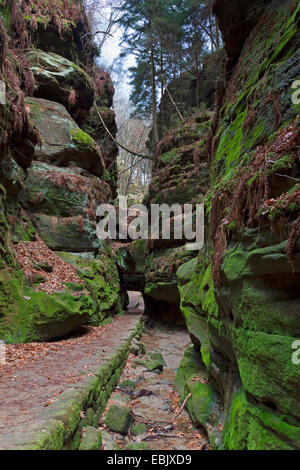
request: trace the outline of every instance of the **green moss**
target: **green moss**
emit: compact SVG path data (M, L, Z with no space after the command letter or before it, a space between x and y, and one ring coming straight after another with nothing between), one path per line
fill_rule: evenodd
M203 372L203 367L198 351L196 351L194 347L190 347L185 350L184 356L179 365L173 385L175 390L178 392L183 401L184 395L184 387L186 382L190 379L198 375L202 370Z
M208 384L197 382L189 381L185 383L185 397L190 393L192 394L191 398L187 401L187 408L193 423L196 425L201 425L205 426L207 423L211 423L214 419L212 412L215 405L215 395L212 387Z
M122 434L126 434L134 421L131 415L130 410L125 407L116 405L112 405L109 409L106 416L105 421L106 426L111 430L115 432L118 432Z
M72 331L86 322L93 311L93 307L91 299L87 296L75 297L68 293L63 292L50 295L43 292L37 292L28 286L25 281L21 272L12 272L7 269L0 271L0 302L1 312L5 315L0 318L0 337L8 342L21 342L44 341L64 335Z
M135 436L138 436L143 434L146 433L147 429L147 425L144 423L137 423L131 430L131 434Z
M279 415L262 406L256 407L250 406L249 410L251 417L249 429L250 429L248 446L250 450L254 449L258 450L271 449L275 450L284 449L298 449L300 441L300 429L297 421L291 424L288 416Z
M84 284L75 283L69 282L64 282L64 284L67 288L68 289L73 292L78 292L82 291L85 287Z
M172 286L176 286L176 282L177 281L173 280L169 282L158 282L148 283L145 288L145 294L151 295L150 294L154 292L152 291L158 290L161 288Z
M209 320L211 316L218 316L218 307L215 299L211 268L210 263L207 267L204 262L199 263L196 259L180 267L177 273L181 302L181 310L185 319L188 329L193 338L198 341L201 352L202 359L207 368L209 368L210 360L210 340L209 331L207 325L207 319ZM190 282L184 282L188 276Z
M284 155L284 156L274 162L270 170L270 173L273 173L281 169L286 169L291 168L294 162L294 160L292 156L288 155Z
M92 147L90 148L95 149L97 146L94 140L88 134L83 131L79 129L73 129L75 130L70 130L70 134L73 141L77 144Z
M225 448L229 450L243 450L247 449L247 442L249 430L249 421L250 417L248 407L248 403L245 395L243 391L238 391L234 396L231 407L229 415L225 423L224 428L224 432L223 439Z
M36 236L36 230L28 216L26 215L24 211L21 212L21 218L18 213L18 215L17 219L18 219L15 226L11 227L11 232L12 240L14 243L18 243L21 241L34 241Z
M5 27L7 33L11 31L12 24L11 21L11 9L9 5L9 2L5 2L2 0L0 2L0 7L1 17Z
M293 337L243 330L239 328L235 328L233 332L233 343L236 351L239 369L244 389L259 401L267 400L283 412L289 414L299 416L300 412L300 407L296 392L300 378L300 370L291 362L292 352L291 346L293 342Z
M88 425L85 429L84 436L81 441L79 448L79 450L89 451L92 450L100 450L100 449L102 445L102 434L96 428L89 426Z
M137 384L133 381L128 379L119 384L119 388L122 389L133 390L135 389Z
M113 315L122 313L120 301L120 284L118 271L114 259L102 251L98 258L93 258L89 259L65 252L60 252L59 256L76 268L78 275L84 282L84 288L89 291L93 304L93 310L90 317L90 323L96 326L101 324Z
M136 365L140 365L147 368L147 370L152 372L157 371L163 371L163 368L166 364L161 353L159 352L148 352L144 360L140 360L138 359L134 361L135 366Z
M133 451L150 450L149 448L149 444L144 442L140 442L142 443L131 443L127 445L126 450L129 451Z
M248 450L277 450L275 451L284 450L293 450L293 448L286 442L281 439L277 436L272 433L258 422L254 419L251 419L249 427Z
M241 154L242 149L243 135L243 126L248 110L246 109L238 115L238 116L232 124L230 124L228 128L223 130L220 141L217 151L216 156L217 161L221 160L221 159L225 161L226 167L228 170L230 166L238 161Z
M215 297L214 291L214 287L212 275L212 267L210 263L205 271L204 275L201 280L200 287L200 293L202 300L202 308L208 313L208 317L212 316L210 315L217 316L218 314L218 308Z
M178 150L180 149L175 149L165 153L160 156L160 160L162 164L167 165L171 163L173 164L176 162L180 161L180 154L178 154Z

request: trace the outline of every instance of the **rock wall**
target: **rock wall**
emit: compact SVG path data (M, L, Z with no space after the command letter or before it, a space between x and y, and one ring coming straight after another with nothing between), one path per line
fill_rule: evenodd
M200 106L203 109L212 110L214 106L214 95L217 78L220 72L225 54L223 48L211 54L207 55L205 59L197 80L194 73L184 72L181 76L170 81L168 85L168 89L178 108L185 119L193 113L197 114ZM167 91L162 92L162 97L159 105L158 122L158 127L159 139L165 138L169 131L180 125L180 119ZM153 133L151 130L148 142L150 147L153 139Z
M192 204L197 203L203 194L207 191L209 182L208 157L205 143L210 121L210 114L201 114L189 120L181 127L169 132L165 138L157 145L155 152L155 160L152 179L149 189L149 193L145 202L149 208L153 204L166 204L170 207L174 204L178 204L183 208L184 204ZM156 317L180 321L181 317L179 305L180 299L176 276L177 269L196 254L185 249L186 240L177 240L174 231L175 214L171 211L170 218L170 237L166 239L149 240L146 245L145 276L145 298L146 312L151 313L156 312Z
M184 398L191 392L192 396L187 405L194 422L206 428L213 448L262 450L267 449L300 449L300 367L292 362L293 342L300 338L299 305L300 258L299 227L299 106L292 103L292 82L300 77L299 54L300 35L299 31L300 7L297 1L275 1L261 2L215 2L215 10L223 33L225 45L229 58L217 85L215 113L207 142L210 160L210 187L205 197L207 216L207 230L205 247L197 257L180 267L177 274L182 310L195 347L187 351L177 375L176 386ZM239 37L235 33L244 23L248 26ZM227 13L238 6L231 16Z
M168 134L156 147L153 177L146 204L206 203L205 245L198 253L186 251L182 242L172 236L167 240L148 240L144 251L145 277L139 271L140 287L144 294L147 313L155 319L177 322L180 309L194 346L188 349L180 365L174 386L184 400L191 393L187 406L194 423L205 428L210 439L211 447L217 449L242 450L300 449L300 367L292 361L294 342L300 338L299 307L300 258L299 139L299 105L292 102L292 83L299 78L300 4L293 0L245 2L228 0L214 2L214 10L221 28L228 57L224 62L216 87L214 116L199 116ZM123 251L123 276L129 280L141 269L136 262L138 245L134 244Z
M163 240L160 232L157 240L152 240L150 236L147 241L139 240L117 250L118 264L124 287L142 291L144 295L146 315L152 318L167 321L183 323L183 319L180 311L180 297L176 275L178 268L196 255L196 252L185 250L187 240L177 239L174 232L174 221L175 214L171 211L168 221L170 225L170 235ZM192 204L198 202L208 189L209 179L208 156L206 142L210 125L210 114L200 113L187 121L180 127L170 131L155 149L155 159L153 167L153 175L148 194L143 202L150 211L151 205L179 204L183 210L184 204Z
M111 201L116 192L115 171L116 148L106 136L95 107L99 107L103 119L115 134L116 128L114 113L110 110L114 91L109 75L97 68L95 61L97 49L90 39L88 21L81 1L49 2L5 1L0 2L1 78L6 83L6 105L0 105L0 209L0 339L12 342L47 340L67 334L86 322L97 325L110 315L121 312L120 282L117 268L110 246L99 241L96 235L96 208L99 203Z

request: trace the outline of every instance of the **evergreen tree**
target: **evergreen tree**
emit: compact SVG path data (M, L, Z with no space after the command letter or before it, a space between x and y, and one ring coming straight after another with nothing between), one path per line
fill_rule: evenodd
M140 112L147 112L149 109L149 101L146 90L150 88L151 100L151 107L153 126L154 144L158 142L157 113L157 61L159 44L160 40L159 33L160 28L159 24L164 17L167 5L169 0L144 0L140 1L134 0L125 0L122 9L123 13L120 18L119 23L124 27L123 44L125 46L123 54L134 53L137 57L137 65L131 69L133 80L134 90L140 87L138 96L140 96L138 108Z
M199 78L205 56L219 47L220 43L218 30L211 9L211 0L124 0L119 22L124 31L122 43L123 49L122 55L132 54L136 55L136 65L130 69L131 77L132 93L131 98L136 107L136 113L144 117L151 115L153 123L153 145L158 142L157 105L159 95L163 94L166 83L175 78L181 77L182 73L188 72L197 82L197 92L200 86ZM199 92L197 98L197 106L200 106Z

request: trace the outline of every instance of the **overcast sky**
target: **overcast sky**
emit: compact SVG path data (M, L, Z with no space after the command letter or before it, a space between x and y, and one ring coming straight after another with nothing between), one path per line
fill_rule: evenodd
M100 64L104 66L109 72L115 60L116 60L122 51L120 46L122 33L121 29L117 29L112 32L112 37L110 36L107 38L101 50ZM124 76L120 78L120 74L112 72L111 74L116 90L116 98L128 96L129 99L130 89L128 73L125 73L127 69L135 64L135 58L133 55L129 55L124 61L123 69L124 71ZM109 11L107 15L109 17Z

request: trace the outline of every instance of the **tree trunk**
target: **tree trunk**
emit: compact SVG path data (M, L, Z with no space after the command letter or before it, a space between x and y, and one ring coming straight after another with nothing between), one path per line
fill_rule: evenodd
M200 108L200 97L199 93L200 89L200 68L199 59L198 48L196 48L196 107L199 108Z
M151 39L150 51L151 69L151 77L152 99L152 109L153 131L153 144L155 145L158 143L159 139L158 131L157 112L156 91L156 72L155 67L154 50L154 46L152 38Z
M163 47L161 42L160 64L160 68L161 82L161 100L162 102L164 91L164 87L163 78L162 78L164 75L164 64L163 51ZM162 107L161 105L160 114L160 121L162 127L164 120L163 105Z
M209 7L209 29L211 37L211 50L213 53L215 44L214 41L214 35L213 24L212 7L211 0L209 3L208 9Z

